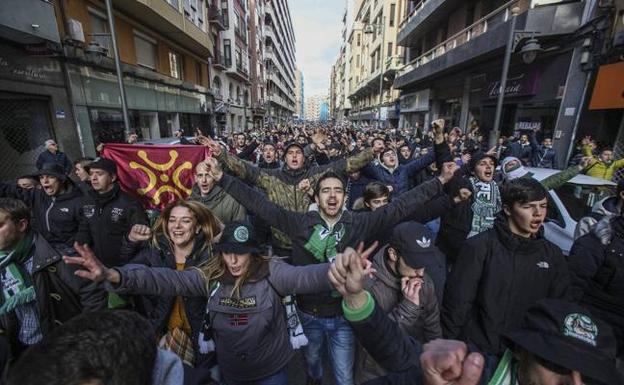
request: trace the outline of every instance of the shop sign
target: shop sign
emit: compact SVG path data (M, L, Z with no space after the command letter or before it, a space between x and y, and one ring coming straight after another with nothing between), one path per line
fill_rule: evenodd
M22 80L36 81L50 83L63 84L62 74L60 64L57 60L44 57L33 57L25 56L23 52L3 45L0 55L0 77Z
M516 130L520 131L521 130L537 130L541 129L541 122L520 121L516 123Z
M388 117L388 107L382 107L380 112L381 112L379 120L384 121L386 121Z
M535 95L537 91L539 76L539 71L533 71L527 74L523 73L519 75L511 77L508 77L504 93L504 97L514 97ZM491 82L488 87L488 98L495 98L499 96L500 92L500 80Z

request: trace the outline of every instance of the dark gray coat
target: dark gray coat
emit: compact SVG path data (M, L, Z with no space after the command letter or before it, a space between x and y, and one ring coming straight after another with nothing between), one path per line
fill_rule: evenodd
M386 246L378 251L371 261L376 271L374 278L367 281L366 288L374 298L376 303L393 320L399 325L403 332L419 341L423 344L437 338L442 338L439 306L433 280L425 273L424 283L420 292L420 306L404 298L401 289L401 278L396 276L389 268L385 262ZM355 370L357 383L362 383L387 374L385 370L379 365L374 360L363 348L359 347L358 350Z
M276 260L272 260L256 267L245 285L241 288L239 297L233 296L233 279L226 277L218 278L221 285L209 302L209 308L219 368L226 379L237 381L253 381L267 377L277 372L287 365L293 354L288 335L284 309L281 302L281 296L293 293L311 293L329 290L330 286L327 276L328 264L320 264L308 266L292 266ZM120 284L112 289L119 293L147 294L165 296L189 296L208 297L208 288L205 276L199 268L192 268L181 271L165 268L150 268L143 265L131 264L118 268L122 278Z

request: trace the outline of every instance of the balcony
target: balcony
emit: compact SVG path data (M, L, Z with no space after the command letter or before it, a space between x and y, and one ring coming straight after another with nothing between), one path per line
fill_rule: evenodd
M232 77L240 81L249 82L249 73L247 68L242 65L242 63L237 63L234 67L227 70L227 74Z
M234 32L235 30L235 35L245 44L247 44L247 34L246 26L241 26L243 27L242 29L240 25L239 27L235 27Z
M36 44L43 43L47 41L57 43L61 42L60 41L53 3L39 0L2 0L0 3L0 37L14 41L20 44Z
M555 39L559 36L574 32L580 25L584 4L580 1L537 7L533 9L528 9L528 3L524 0L514 0L508 2L476 22L415 58L398 70L394 84L395 88L402 89L428 79L450 73L461 66L473 65L489 56L502 55L509 35L511 11L512 7L520 7L516 30L536 31L536 36L547 35L549 39ZM432 2L437 0L428 0Z
M228 24L226 20L226 17L218 7L213 5L209 7L208 12L208 20L210 24L214 25L217 30L222 31L226 31Z
M113 0L115 10L119 11L127 15L131 15L137 22L159 33L200 56L213 56L213 45L211 41L210 36L206 31L196 25L190 20L179 10L162 0Z
M214 69L223 70L229 67L230 67L231 63L228 64L225 59L222 53L218 52L216 52L213 59L212 65Z
M384 75L393 74L395 74L399 69L403 67L403 57L401 56L392 56L387 58L385 62Z

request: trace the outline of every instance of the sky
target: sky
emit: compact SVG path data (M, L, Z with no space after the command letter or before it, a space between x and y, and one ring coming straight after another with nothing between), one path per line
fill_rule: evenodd
M298 68L302 71L304 79L304 98L315 95L328 93L330 79L331 67L338 56L341 42L341 21L345 6L344 0L288 0L296 39L296 59Z

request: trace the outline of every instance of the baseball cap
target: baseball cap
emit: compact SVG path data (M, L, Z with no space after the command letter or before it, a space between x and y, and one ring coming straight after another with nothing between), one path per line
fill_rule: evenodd
M425 226L416 222L411 221L402 223L395 227L390 237L389 246L395 249L409 267L416 269L422 268L430 265L439 258L440 252L434 244L434 237L430 230Z
M253 227L248 222L242 221L234 221L226 224L222 232L220 240L214 247L214 252L222 252L239 254L252 253L259 253L260 249L256 239Z
M106 171L111 174L117 174L117 167L114 161L110 159L101 157L94 160L94 161L84 166L84 168L88 173L92 169L100 169Z
M286 143L284 147L284 153L288 152L289 148L293 147L294 146L298 147L303 153L304 151L304 150L303 146L299 143L295 141L291 141L291 142Z
M610 326L592 315L588 310L579 305L559 299L544 299L539 301L527 311L521 329L504 334L505 338L536 356L549 362L570 370L577 371L584 377L588 377L605 385L613 385L622 384L621 379L616 369L616 339Z

